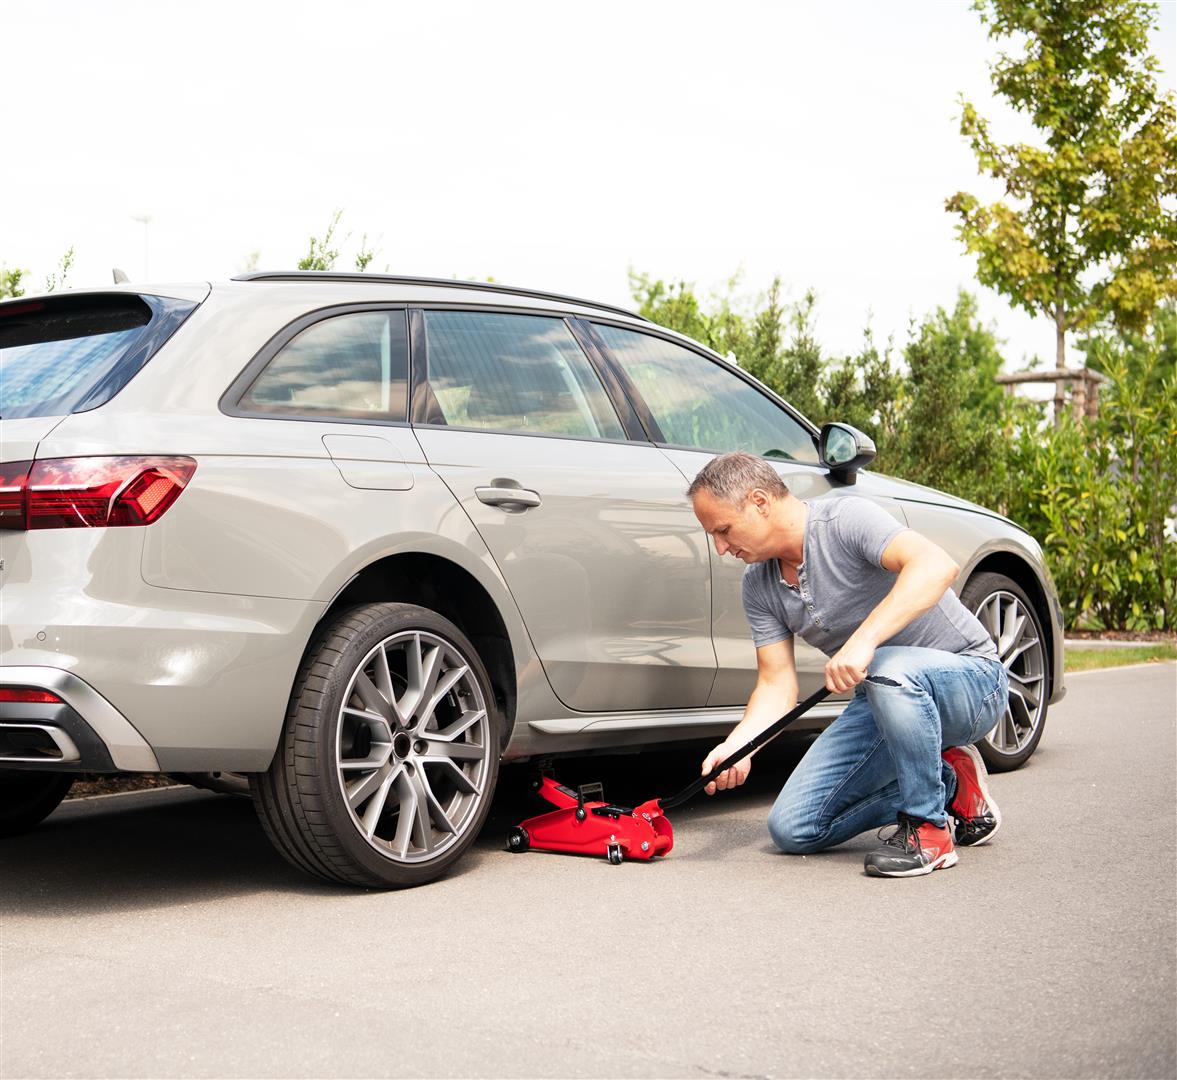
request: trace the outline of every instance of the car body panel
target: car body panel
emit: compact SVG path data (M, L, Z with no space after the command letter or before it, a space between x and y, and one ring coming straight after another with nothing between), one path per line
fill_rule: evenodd
M0 683L10 667L56 668L80 677L136 728L151 747L162 769L195 768L197 759L218 768L264 768L271 757L301 650L291 649L290 641L310 632L325 606L265 598L188 593L150 587L138 573L146 529L50 529L32 534L0 532L4 564L0 634Z
M705 535L683 497L681 476L653 446L419 427L416 433L434 470L441 475L488 545L514 596L556 694L568 707L581 711L699 707L706 704L717 668L710 630L710 577ZM520 510L482 503L475 491L507 481L540 494L541 505Z
M60 416L16 418L0 421L0 462L27 461L32 460L41 441L53 431L65 418Z

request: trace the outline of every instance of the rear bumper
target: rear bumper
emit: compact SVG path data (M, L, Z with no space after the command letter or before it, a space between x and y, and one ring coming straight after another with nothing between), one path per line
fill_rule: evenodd
M3 618L0 622L0 685L42 687L59 695L109 750L115 770L181 772L264 770L273 758L302 651L326 605L316 602L176 590L147 585L139 572L144 529L51 529L40 533L0 532L0 555L8 566L3 575ZM36 723L43 719L27 709L13 720ZM26 733L14 742L36 740L35 731Z
M57 771L131 772L153 772L161 770L155 754L140 733L114 706L82 679L68 671L46 666L0 666L0 687L44 689L56 695L63 704L0 703L0 767Z

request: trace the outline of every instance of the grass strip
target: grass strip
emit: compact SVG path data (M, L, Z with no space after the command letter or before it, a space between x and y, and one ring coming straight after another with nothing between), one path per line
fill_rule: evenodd
M1068 673L1107 667L1115 667L1177 659L1177 646L1169 644L1155 644L1130 647L1113 647L1082 649L1067 648L1065 655L1065 668Z

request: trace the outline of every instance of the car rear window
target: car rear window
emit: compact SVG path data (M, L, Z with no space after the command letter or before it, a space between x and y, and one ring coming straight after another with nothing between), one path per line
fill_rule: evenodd
M135 375L197 305L189 301L129 294L86 294L0 304L0 418L66 415L95 408L109 400Z

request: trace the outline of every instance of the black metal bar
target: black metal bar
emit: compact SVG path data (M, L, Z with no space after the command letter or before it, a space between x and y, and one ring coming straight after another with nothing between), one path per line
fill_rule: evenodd
M649 324L648 318L630 310L572 296L524 288L518 288L494 282L476 282L452 279L393 275L362 272L310 271L253 271L233 276L232 281L246 282L251 281L324 282L378 284L399 284L432 287L455 288L488 292L508 293L512 295L565 302L588 308L623 315Z
M736 752L718 765L709 773L700 777L681 791L666 799L659 799L659 807L665 811L686 802L722 773L751 753L773 739L793 722L830 695L831 691L824 686L752 739Z

